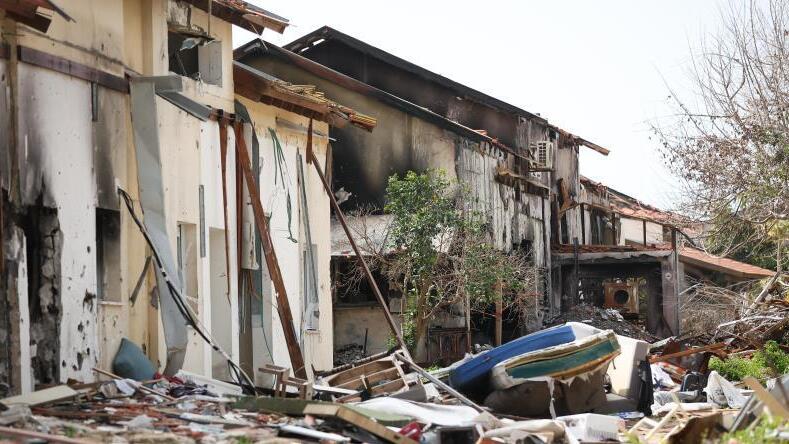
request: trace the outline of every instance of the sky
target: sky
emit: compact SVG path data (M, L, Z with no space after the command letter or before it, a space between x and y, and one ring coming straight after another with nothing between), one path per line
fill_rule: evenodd
M281 35L266 29L263 39L281 46L322 26L327 25L420 66L548 119L551 123L611 150L609 157L581 148L580 173L650 204L671 210L680 190L663 163L650 125L671 114L668 98L669 87L690 98L689 75L691 56L705 35L716 32L730 3L724 0L634 0L471 1L354 1L250 0L255 4L290 20L291 26ZM234 47L257 37L252 33L234 27Z

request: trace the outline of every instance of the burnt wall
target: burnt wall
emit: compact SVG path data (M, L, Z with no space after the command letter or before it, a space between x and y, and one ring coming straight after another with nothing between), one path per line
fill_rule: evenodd
M28 278L28 305L30 320L31 363L35 384L53 384L59 382L61 362L60 356L61 282L61 256L63 241L63 236L57 216L57 210L43 206L40 198L37 204L28 208L21 220L26 239Z
M511 147L526 148L519 136L518 127L521 119L525 118L509 111L500 110L473 98L459 90L451 88L429 78L423 77L351 47L340 41L333 39L329 39L298 54L367 84L427 108L436 113L474 129L488 130L489 134Z

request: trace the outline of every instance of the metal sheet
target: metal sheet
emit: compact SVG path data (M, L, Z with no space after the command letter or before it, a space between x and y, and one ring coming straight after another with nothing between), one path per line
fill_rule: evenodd
M162 269L156 268L157 285L160 298L160 309L167 350L167 359L164 371L165 375L172 376L183 366L188 340L187 324L174 299L178 296L171 292L165 280L164 272L179 290L183 288L166 231L166 224L163 183L161 166L157 116L155 100L156 96L155 83L150 79L133 79L130 83L131 107L141 206L143 210L145 227L149 234L151 243L156 250L162 264Z
M319 308L318 291L319 285L317 277L316 263L314 247L312 240L307 197L304 168L301 154L297 154L298 166L298 178L300 190L300 197L302 221L305 237L305 254L306 258L305 283L304 287L306 307L304 315L306 319L303 320L304 327L308 330L319 330ZM308 144L311 144L311 137L308 137ZM310 121L310 128L313 126Z

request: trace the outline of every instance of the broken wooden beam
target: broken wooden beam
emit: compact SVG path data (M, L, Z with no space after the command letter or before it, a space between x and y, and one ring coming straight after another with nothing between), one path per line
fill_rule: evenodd
M236 142L237 156L250 196L257 229L261 239L262 247L270 277L274 286L277 303L277 308L284 334L294 375L299 378L306 379L307 375L303 357L296 332L288 297L271 236L267 218L263 209L257 183L252 172L250 158L243 135L243 126L238 120L235 127L236 131Z
M671 359L678 358L695 354L705 352L711 352L718 351L726 347L728 345L724 343L717 343L699 347L691 348L678 352L665 355L655 356L649 358L650 364L654 363L661 362Z
M328 404L310 404L304 410L304 414L316 416L329 417L337 418L362 429L378 437L387 442L395 444L418 444L414 440L393 431L387 427L362 414L344 406Z

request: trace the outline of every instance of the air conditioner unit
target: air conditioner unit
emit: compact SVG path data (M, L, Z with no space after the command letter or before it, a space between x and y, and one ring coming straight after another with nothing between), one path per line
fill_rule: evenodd
M620 283L604 283L605 300L604 305L605 308L613 308L623 310L628 313L639 314L638 288L636 284Z
M548 141L539 141L530 143L530 148L533 165L535 168L544 169L553 169L553 155L555 147L554 142Z

